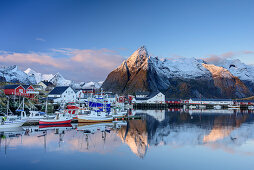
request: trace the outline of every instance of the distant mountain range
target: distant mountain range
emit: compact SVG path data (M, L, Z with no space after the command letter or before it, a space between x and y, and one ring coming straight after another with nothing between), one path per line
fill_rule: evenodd
M0 70L0 81L3 82L21 83L24 84L37 84L42 81L47 81L51 82L56 86L72 86L72 87L77 89L86 88L100 88L103 82L102 81L98 82L90 82L84 83L86 82L77 83L73 81L65 79L60 73L52 74L45 74L39 73L35 71L30 68L24 71L19 70L17 66L15 65L13 66L5 67L1 67Z
M102 86L103 90L110 91L120 94L134 94L141 91L147 92L157 91L161 91L169 97L176 98L188 98L192 97L203 98L240 98L252 96L254 92L254 66L245 64L238 60L226 60L219 65L215 65L208 63L203 60L194 58L185 58L181 57L172 59L170 58L161 59L157 57L153 57L149 55L145 47L142 47L137 50L117 68L108 75Z

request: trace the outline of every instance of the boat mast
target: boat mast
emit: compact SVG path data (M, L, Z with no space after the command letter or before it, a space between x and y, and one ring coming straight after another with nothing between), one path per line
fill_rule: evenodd
M24 96L23 99L23 107L22 105L23 108L23 112L24 110Z
M45 114L47 114L47 106L48 96L46 99L45 110Z
M7 100L8 98L7 103L7 115L8 117L9 105L9 97L7 95Z

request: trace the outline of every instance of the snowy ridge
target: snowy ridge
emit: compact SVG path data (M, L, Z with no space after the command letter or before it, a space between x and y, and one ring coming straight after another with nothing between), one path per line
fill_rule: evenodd
M209 77L210 75L209 71L205 68L203 66L204 61L200 59L192 58L182 58L184 57L171 59L170 58L166 58L163 60L161 60L157 57L150 57L150 62L153 63L154 67L159 75L164 75L168 78L173 78L171 77L180 78L184 78L189 79L201 77Z
M214 77L228 78L229 79L233 77L234 77L228 70L222 67L216 66L212 64L203 64L203 66L211 72Z
M6 82L22 83L27 84L36 84L36 80L34 76L28 75L24 72L18 69L19 68L15 65L11 66L4 68L6 67L1 67L0 70L0 76L4 78Z
M49 81L55 85L56 86L69 86L73 84L74 83L70 80L66 80L60 73L56 73Z
M254 66L252 65L248 65L243 63L238 59L234 59L236 60L224 60L219 66L223 67L228 70L235 76L239 78L241 80L245 81L249 81L253 83L254 83Z
M51 81L49 80L51 79L55 76L52 74L42 74L35 71L30 68L28 68L28 69L24 71L27 75L32 76L34 76L37 83L38 83L45 80L47 81Z
M86 83L82 86L83 89L88 88L92 88L99 89L103 83L103 81L97 82L91 82L93 81Z

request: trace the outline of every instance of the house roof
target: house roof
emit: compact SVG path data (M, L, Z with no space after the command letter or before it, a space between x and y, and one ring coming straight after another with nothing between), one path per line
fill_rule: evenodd
M57 86L59 87L55 87L49 94L61 94L66 91L67 88L68 90L69 86Z
M21 85L26 89L31 85Z
M20 86L22 85L16 84L14 85L6 85L5 84L4 89L15 89Z

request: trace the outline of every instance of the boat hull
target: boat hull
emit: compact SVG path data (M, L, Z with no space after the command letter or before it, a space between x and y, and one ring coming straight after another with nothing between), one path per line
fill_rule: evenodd
M40 130L41 129L45 128L49 128L62 127L71 127L73 126L69 123L70 124L63 124L49 125L39 125Z
M53 120L41 120L39 121L39 125L55 125L70 124L72 120L73 119L69 119L67 120L59 120L61 121Z
M25 121L21 121L19 122L14 122L10 123L6 122L8 123L2 125L1 123L0 125L0 129L8 129L20 127L25 123Z
M78 117L78 122L81 123L93 123L108 122L112 122L113 121L113 117L105 118L91 118L87 117L89 118L83 118L85 117L81 118Z

